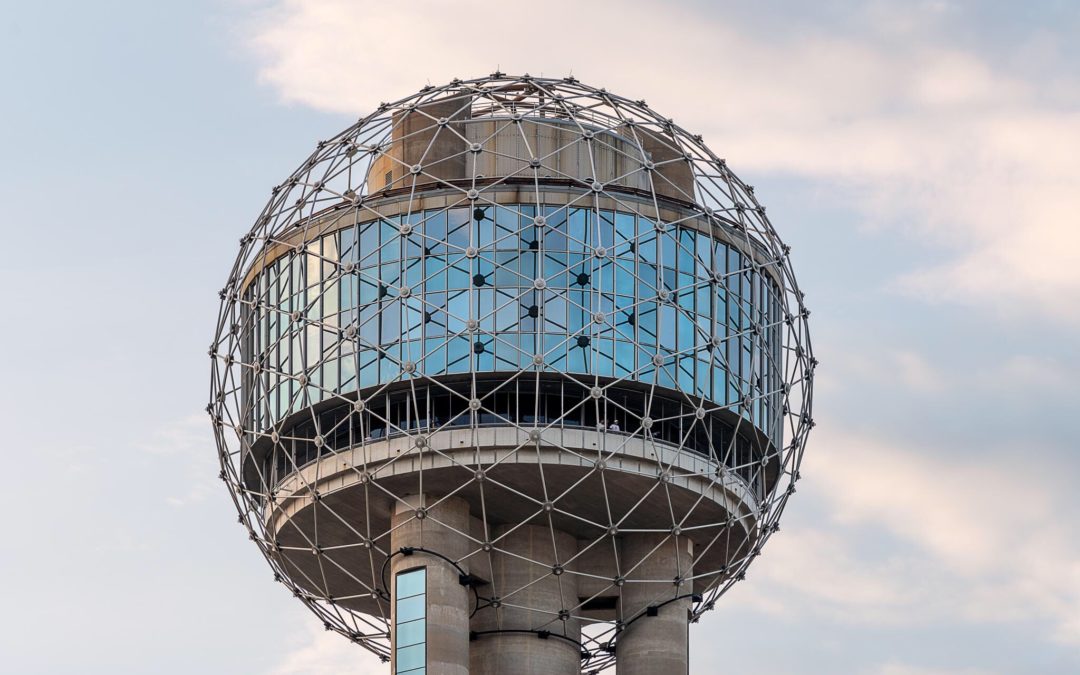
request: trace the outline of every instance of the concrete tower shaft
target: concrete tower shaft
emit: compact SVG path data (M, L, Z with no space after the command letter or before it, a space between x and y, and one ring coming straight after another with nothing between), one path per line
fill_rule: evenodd
M785 248L747 187L696 138L645 106L574 81L498 75L430 89L381 109L320 147L275 194L248 236L221 299L211 406L223 468L244 522L282 581L332 628L386 658L393 673L576 673L616 667L620 673L687 672L688 625L743 573L772 532L795 480L810 421L813 362L802 301Z

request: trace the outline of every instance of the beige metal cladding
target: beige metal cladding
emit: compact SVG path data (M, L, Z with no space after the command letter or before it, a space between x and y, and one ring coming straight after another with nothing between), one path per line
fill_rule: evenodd
M373 160L368 178L368 188L370 192L412 184L412 180L403 180L417 164L422 167L422 173L417 174L417 184L446 180L458 180L466 175L466 142L458 126L470 113L469 106L459 98L432 102L404 111L395 112L393 116L393 128L389 151L381 154ZM448 124L440 125L438 120L447 120Z
M650 183L657 194L685 201L694 199L694 177L692 169L674 140L666 135L638 127L621 129L622 133L594 130L569 121L553 118L526 118L516 121L508 116L470 118L468 109L459 99L432 103L395 115L390 149L373 160L368 179L369 192L429 183L442 180L489 179L515 176L544 179L596 180L606 185L649 191ZM421 167L414 180L410 173L415 166ZM653 172L643 170L644 165L652 162Z
M530 166L530 158L535 156L541 163L535 170L541 178L599 181L604 184L649 190L649 176L642 169L643 161L640 149L630 140L609 132L595 132L572 123L554 119L525 119L518 124L507 118L470 119L464 126L470 146L478 145L482 152L470 152L467 161L468 174L487 178L511 176L532 177L534 168ZM586 143L583 132L591 136Z
M658 133L636 126L626 131L635 137L654 166L653 179L654 192L658 195L686 201L695 201L695 178L691 163L687 160L683 151L670 135Z

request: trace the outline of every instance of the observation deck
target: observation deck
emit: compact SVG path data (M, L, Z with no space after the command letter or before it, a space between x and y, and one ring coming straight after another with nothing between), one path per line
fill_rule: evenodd
M620 675L686 670L686 617L706 611L759 552L794 481L808 418L809 344L804 342L805 315L786 255L751 192L701 142L642 105L575 82L494 77L430 90L381 109L320 148L274 195L243 247L226 292L215 357L215 417L226 476L249 529L282 580L334 629L391 660L395 674L576 673L617 664Z

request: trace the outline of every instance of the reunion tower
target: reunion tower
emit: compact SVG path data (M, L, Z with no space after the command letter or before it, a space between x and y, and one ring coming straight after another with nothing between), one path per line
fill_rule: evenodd
M646 105L576 80L494 75L432 87L379 109L318 147L273 194L247 235L225 286L213 344L210 406L223 471L243 523L281 581L331 629L383 657L394 675L578 674L614 669L620 675L688 673L688 627L744 574L773 531L796 480L808 431L814 366L804 307L788 255L752 191L697 137Z

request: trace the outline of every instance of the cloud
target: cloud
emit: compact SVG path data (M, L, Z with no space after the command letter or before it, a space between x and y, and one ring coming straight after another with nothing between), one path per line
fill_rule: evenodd
M948 447L908 447L861 436L818 434L803 471L806 476L797 513L817 515L817 523L795 527L774 539L751 571L753 582L733 595L733 600L775 615L798 613L890 625L925 625L933 621L970 624L1033 621L1050 625L1052 638L1062 643L1080 646L1080 526L1070 515L1072 487L1036 458L1049 455L1030 448L1028 464L1003 459L987 448L977 460L952 458Z
M992 675L990 671L979 669L971 669L967 668L955 669L926 668L899 663L891 662L871 671L871 675Z
M912 393L922 395L940 394L955 384L954 374L944 372L920 353L907 349L898 349L878 344L871 348L855 349L849 344L829 354L827 361L829 368L827 374L815 382L829 392L840 391L851 387L854 382L889 387L901 387Z
M1080 376L1080 369L1076 363L1049 355L1026 353L985 354L977 344L962 352L938 349L925 352L896 344L896 338L889 336L835 335L826 333L826 339L815 344L816 351L825 367L815 381L815 388L827 407L845 396L863 397L870 391L883 400L940 405L955 408L963 402L1002 407L1037 404L1041 401L1067 401L1075 396L1075 382Z
M222 489L214 480L219 470L214 451L215 445L208 417L201 414L192 414L159 427L146 441L137 444L137 450L155 466L155 470L174 477L174 481L169 483L170 488L179 488L179 491L172 490L164 499L172 507L180 508L203 501L216 490Z
M1064 395L1075 394L1075 384L1077 377L1076 363L1065 364L1047 357L1020 354L1009 357L996 367L988 369L977 378L975 384L993 388L1005 388L1029 392L1040 392L1045 395L1050 392L1057 392Z
M280 663L265 675L338 675L342 673L350 673L356 675L386 675L389 671L389 666L380 662L377 657L349 641L338 633L325 631L318 627L318 622L311 620L304 623L308 630L303 638L284 658Z
M762 36L739 22L738 15L632 1L581 3L559 0L497 12L478 0L456 2L358 3L341 0L279 0L260 12L244 27L244 39L256 56L261 80L278 92L284 101L354 116L371 110L381 100L409 94L425 82L437 83L496 70L561 76L572 72L582 80L636 97L645 95L656 110L679 111L677 122L704 134L711 146L744 173L784 173L818 182L838 202L860 210L869 224L897 229L926 246L928 262L915 261L893 289L931 301L971 303L1008 315L1040 314L1080 324L1080 229L1071 226L1080 207L1080 115L1070 103L1080 96L1079 82L1009 73L977 53L950 46L948 21L965 18L946 3L922 3L899 12L874 2L854 12L865 24L850 34L797 24Z

